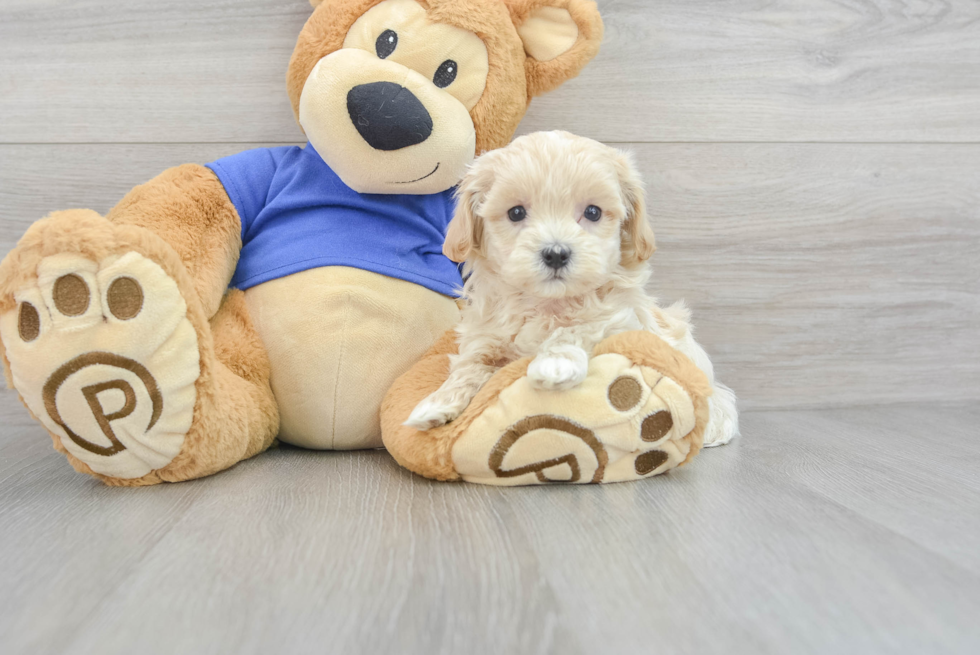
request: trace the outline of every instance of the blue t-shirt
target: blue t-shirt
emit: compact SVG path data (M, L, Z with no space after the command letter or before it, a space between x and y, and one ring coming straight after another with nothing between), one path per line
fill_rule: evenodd
M316 267L340 265L358 268L409 281L446 295L456 295L461 283L459 267L442 254L445 233L455 207L452 190L430 195L359 194L344 184L308 143L306 147L285 147L251 150L206 165L217 175L241 217L243 249L230 286L244 290L262 283Z

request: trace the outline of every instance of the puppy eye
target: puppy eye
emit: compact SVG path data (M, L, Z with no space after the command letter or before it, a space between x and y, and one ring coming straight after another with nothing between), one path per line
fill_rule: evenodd
M602 210L598 207L594 205L589 205L584 212L584 217L588 220L594 222L599 221L602 215Z
M458 71L458 66L456 62L452 60L446 60L440 65L435 74L433 80L434 84L440 88L448 87L456 79Z
M526 209L522 206L515 206L508 210L508 217L510 221L515 222L519 222L523 221L526 217Z
M397 33L392 30L388 29L381 34L376 41L376 51L377 55L380 59L384 59L391 55L397 47L398 39Z

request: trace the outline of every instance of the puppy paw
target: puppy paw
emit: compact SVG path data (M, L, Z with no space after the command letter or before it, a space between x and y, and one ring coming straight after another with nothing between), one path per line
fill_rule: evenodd
M444 425L459 416L462 410L440 402L430 397L422 401L413 411L404 425L414 428L421 431L426 431Z
M576 387L582 383L588 372L588 354L579 347L567 347L558 352L553 352L537 356L529 366L527 376L532 385L536 388L547 390L564 390Z

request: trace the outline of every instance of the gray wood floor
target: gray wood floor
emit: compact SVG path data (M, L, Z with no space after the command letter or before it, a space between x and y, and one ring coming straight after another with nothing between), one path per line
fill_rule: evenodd
M206 480L137 490L111 489L74 473L9 392L0 397L4 428L0 436L0 648L5 653L324 653L980 653L980 406L911 405L831 410L749 412L744 417L745 439L701 454L689 467L640 483L587 488L504 489L427 482L398 468L385 452L319 453L280 448Z

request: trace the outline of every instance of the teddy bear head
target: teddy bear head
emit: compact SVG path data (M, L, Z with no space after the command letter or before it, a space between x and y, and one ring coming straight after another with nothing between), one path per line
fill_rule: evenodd
M287 74L288 91L296 117L313 147L346 185L361 193L406 194L438 193L455 186L476 154L505 145L513 135L533 96L553 89L574 76L597 54L603 28L596 5L589 0L310 0L315 9L299 37Z

